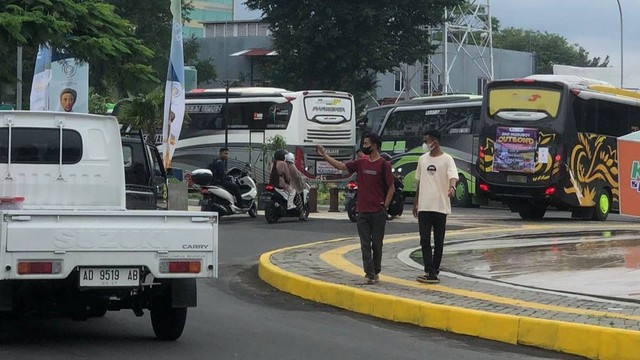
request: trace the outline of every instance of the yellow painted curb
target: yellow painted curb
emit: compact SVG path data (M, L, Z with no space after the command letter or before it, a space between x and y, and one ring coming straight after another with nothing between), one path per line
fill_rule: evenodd
M368 291L353 287L316 280L283 270L272 263L270 258L275 254L292 248L286 248L262 254L259 260L259 276L263 281L280 290L303 298L355 312L401 323L405 323L514 344L528 345L586 357L591 359L610 360L638 360L640 356L637 352L640 347L640 331L617 329L574 323L495 313L425 302ZM343 239L329 241L334 242Z

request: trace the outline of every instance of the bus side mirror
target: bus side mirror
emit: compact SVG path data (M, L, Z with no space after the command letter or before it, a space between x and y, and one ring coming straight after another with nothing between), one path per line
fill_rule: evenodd
M361 127L366 125L368 123L368 119L367 117L363 117L359 119L358 119L356 123L356 125Z

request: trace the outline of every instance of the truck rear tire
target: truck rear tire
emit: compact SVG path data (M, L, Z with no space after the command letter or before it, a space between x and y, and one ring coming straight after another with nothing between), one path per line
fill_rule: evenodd
M171 304L171 291L160 296L154 303L150 311L152 326L155 334L158 339L166 341L173 341L179 338L183 332L186 321L187 313L187 308L174 308Z

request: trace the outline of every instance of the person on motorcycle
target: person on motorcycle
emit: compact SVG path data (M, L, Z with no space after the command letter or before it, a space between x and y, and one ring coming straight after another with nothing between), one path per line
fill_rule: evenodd
M301 220L305 220L303 204L302 198L303 196L303 191L305 188L305 183L303 179L301 174L295 166L295 157L293 153L287 153L285 156L285 161L288 167L290 173L291 181L290 186L295 190L296 194L294 199L294 203L297 208L300 212L299 219Z
M228 148L221 148L219 151L219 157L215 159L210 163L208 167L213 173L214 184L222 187L234 195L236 199L236 203L238 207L243 207L242 199L239 185L234 182L229 180L226 174L226 165L228 157L229 152Z
M287 151L283 149L279 149L274 153L274 157L270 177L270 183L273 185L285 190L289 193L287 204L287 210L295 208L294 200L295 194L295 190L291 186L291 177L289 169L285 161L285 157L287 153Z

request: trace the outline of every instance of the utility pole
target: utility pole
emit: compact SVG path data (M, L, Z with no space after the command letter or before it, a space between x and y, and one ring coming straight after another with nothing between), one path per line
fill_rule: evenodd
M23 71L22 60L23 50L22 46L17 46L17 75L16 98L16 110L22 110L22 94L23 90L22 79Z
M623 88L624 65L623 54L623 17L621 5L620 0L616 0L618 5L620 21L620 57L621 55L620 64L621 68L620 73L620 88Z

